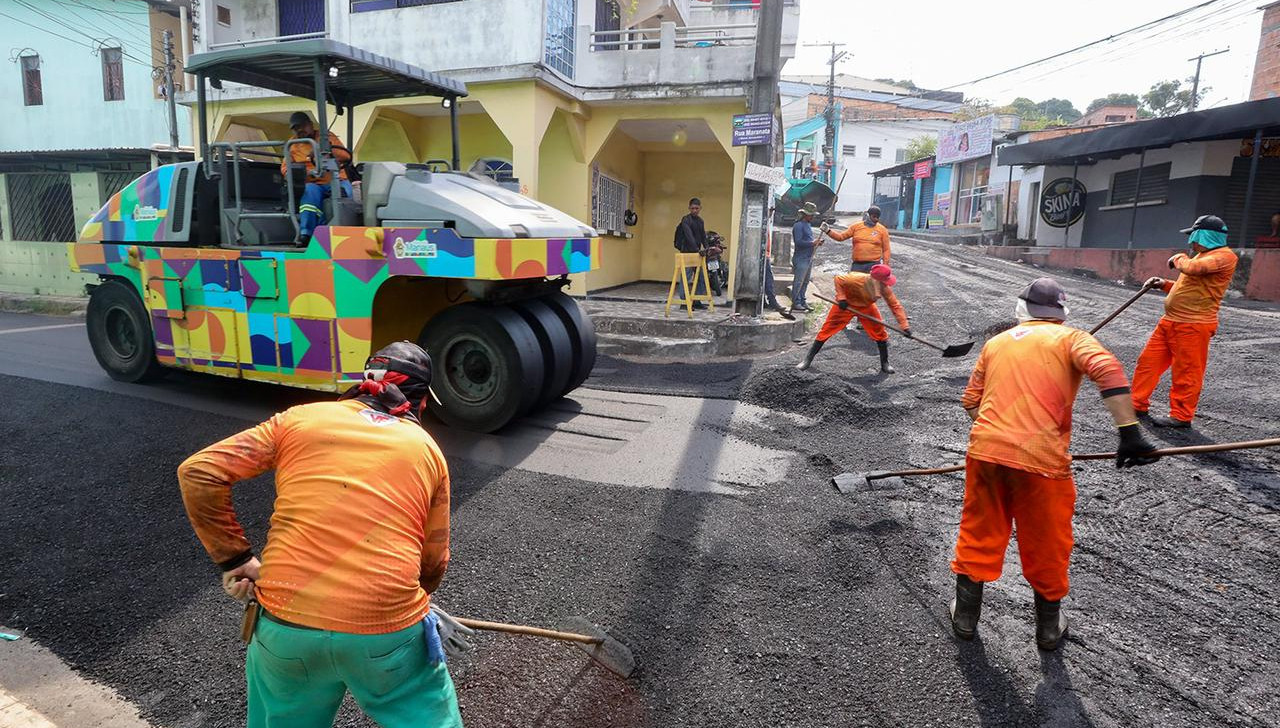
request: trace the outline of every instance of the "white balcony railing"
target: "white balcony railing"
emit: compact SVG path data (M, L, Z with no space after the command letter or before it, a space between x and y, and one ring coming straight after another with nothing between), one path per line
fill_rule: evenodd
M657 28L642 28L591 32L589 50L593 52L615 50L652 50L665 48L710 47L732 45L755 45L756 24L751 23L711 26L689 26L679 27L668 21Z
M630 96L661 96L669 93L661 87L677 86L717 85L725 95L733 92L725 87L751 80L755 53L755 24L704 25L679 27L674 22L664 21L659 27L596 31L587 26L578 28L577 70L574 83L584 88L603 87L639 87Z

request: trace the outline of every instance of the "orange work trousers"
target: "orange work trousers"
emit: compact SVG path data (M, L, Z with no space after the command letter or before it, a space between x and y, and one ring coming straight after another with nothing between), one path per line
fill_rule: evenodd
M1142 413L1149 409L1151 395L1165 372L1172 368L1169 407L1171 417L1184 421L1192 421L1202 391L1210 341L1216 331L1217 323L1195 323L1173 322L1162 317L1137 361L1132 381L1131 396L1134 409Z
M846 311L837 306L832 306L829 310L823 325L816 337L818 341L825 342L833 336L846 328L855 317L854 310L883 321L875 302L863 307L852 306ZM873 341L887 341L889 337L885 327L880 324L865 318L858 317L863 328Z
M966 457L966 484L959 531L951 570L979 582L995 581L1001 574L1012 529L1016 522L1018 549L1024 576L1037 593L1050 600L1060 600L1069 591L1068 566L1073 545L1072 524L1076 493L1073 478L1056 479L1002 465Z

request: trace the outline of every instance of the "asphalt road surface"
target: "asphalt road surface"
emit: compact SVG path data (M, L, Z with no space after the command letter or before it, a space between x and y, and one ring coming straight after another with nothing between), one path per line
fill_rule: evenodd
M467 726L1280 726L1279 452L1266 450L1166 461L1120 472L1107 463L1080 463L1069 641L1055 654L1036 651L1030 592L1011 547L1002 580L988 586L978 640L961 644L951 637L945 612L954 582L948 567L964 483L957 475L909 480L903 488L842 497L828 483L834 473L949 464L962 459L968 423L957 402L975 357L945 360L929 349L894 337L895 376L879 377L873 347L858 337L830 341L809 373L793 370L803 347L762 359L657 365L603 358L588 386L549 421L526 423L486 440L440 431L454 474L453 562L437 597L453 614L550 626L584 615L633 648L640 670L628 681L602 671L574 648L527 638L481 635L473 652L450 663ZM157 726L243 725L243 650L237 638L238 609L224 595L182 512L173 470L187 454L280 408L318 395L185 375L151 388L114 384L98 371L75 320L0 314L0 604L0 624L51 650L80 676L114 689ZM918 333L950 343L982 339L1011 320L1015 293L1039 272L959 248L894 241L898 291ZM1195 433L1151 433L1177 445L1276 437L1280 312L1233 301L1223 311ZM1159 296L1149 296L1099 335L1130 368L1159 314ZM1113 283L1061 277L1069 292L1072 323L1090 326L1133 292ZM1115 432L1088 382L1077 402L1075 451L1112 450ZM256 542L263 541L273 490L265 477L237 488L237 507ZM820 254L820 283L838 270L848 249L828 244ZM349 705L338 723L368 725ZM631 421L623 436L604 422ZM1152 410L1163 414L1163 387Z

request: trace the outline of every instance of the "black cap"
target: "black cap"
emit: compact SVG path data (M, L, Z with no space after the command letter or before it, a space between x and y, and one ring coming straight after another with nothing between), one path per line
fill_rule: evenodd
M1041 318L1065 320L1066 316L1065 304L1066 300L1066 293L1057 281L1048 277L1042 277L1033 281L1017 296L1027 302L1027 312L1034 318Z
M289 125L292 130L303 124L312 122L310 118L305 112L298 111L292 113L289 120Z
M1202 215L1196 219L1192 226L1180 231L1183 234L1190 234L1197 230L1208 230L1226 233L1228 229L1226 223L1220 217L1213 215Z

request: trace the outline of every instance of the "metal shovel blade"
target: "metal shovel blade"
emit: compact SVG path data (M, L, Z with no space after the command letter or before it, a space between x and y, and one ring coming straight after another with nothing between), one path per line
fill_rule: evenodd
M883 470L878 472L862 473L846 472L833 477L832 482L840 493L850 495L871 490L889 490L903 487L903 482L900 477L887 475Z
M951 345L947 346L942 353L942 358L953 358L965 356L972 348L976 342L967 342L969 343Z
M574 641L575 646L587 653L594 661L610 671L624 678L630 677L635 668L635 661L631 650L611 636L597 625L582 617L575 616L567 619L562 623L562 630L595 637L600 641L587 643Z

